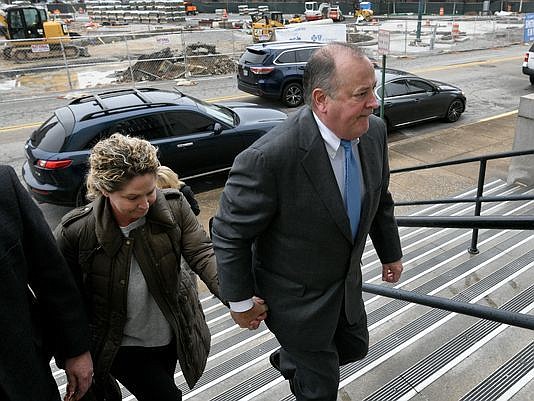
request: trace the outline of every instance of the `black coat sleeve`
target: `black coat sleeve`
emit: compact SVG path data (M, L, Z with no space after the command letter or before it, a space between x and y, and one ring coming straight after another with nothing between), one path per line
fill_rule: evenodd
M190 186L186 185L185 184L180 190L185 197L191 207L192 210L197 217L200 213L200 207Z
M56 357L67 358L79 355L89 350L88 325L80 294L65 260L60 252L50 229L40 209L34 202L19 181L13 169L9 168L9 173L13 190L16 196L22 228L22 236L21 241L27 268L27 277L28 283L36 295L46 325L44 329L54 331L48 334L55 338Z

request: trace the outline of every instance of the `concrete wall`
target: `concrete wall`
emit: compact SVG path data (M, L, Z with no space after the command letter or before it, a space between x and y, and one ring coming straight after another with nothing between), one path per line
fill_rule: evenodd
M527 150L534 149L534 93L520 97L520 102L513 148L514 151ZM512 184L516 182L524 184L528 186L534 186L534 155L528 155L512 158L508 176L508 183Z

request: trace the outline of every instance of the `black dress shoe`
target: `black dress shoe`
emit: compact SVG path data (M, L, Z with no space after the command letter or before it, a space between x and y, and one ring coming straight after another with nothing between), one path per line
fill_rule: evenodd
M280 364L280 349L278 349L271 353L269 357L269 361L274 368L281 373ZM287 379L289 382L290 389L293 394L295 395L294 386L294 379L292 378Z
M269 357L269 361L274 368L278 371L281 372L280 365L280 349L278 349L271 353Z

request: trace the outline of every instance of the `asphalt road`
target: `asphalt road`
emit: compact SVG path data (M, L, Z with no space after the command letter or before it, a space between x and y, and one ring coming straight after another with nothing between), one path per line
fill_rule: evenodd
M440 80L462 87L468 100L467 110L458 122L449 125L450 127L476 121L518 109L519 97L534 92L527 77L521 73L522 56L527 47L522 45L515 45L508 47L466 52L441 54L430 57L393 58L387 59L387 66L406 70L428 78ZM23 143L33 130L48 117L55 108L67 104L70 99L40 96L37 93L35 99L2 103L2 111L0 120L0 163L12 165L19 174L24 160ZM237 90L234 76L210 80L197 81L197 85L180 88L185 92L197 97L214 101L234 100L255 102L270 107L280 108L288 112L294 111L282 108L278 102L266 100L245 94ZM221 186L224 184L224 175L190 183L200 199L202 209L201 220L204 224L216 209ZM396 141L415 136L424 135L444 127L444 123L433 122L422 125L402 129L391 134L390 141ZM61 217L68 209L51 205L42 204L41 207L50 225L55 226ZM164 83L162 87L169 87L170 83Z

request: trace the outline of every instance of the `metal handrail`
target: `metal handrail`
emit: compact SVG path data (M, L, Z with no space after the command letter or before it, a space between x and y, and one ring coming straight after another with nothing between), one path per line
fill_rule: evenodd
M482 204L484 202L514 201L521 200L534 200L534 196L530 195L508 196L483 196L484 184L487 160L492 160L534 154L534 149L521 151L505 152L482 156L454 160L391 170L391 174L408 172L467 163L479 162L479 170L476 196L469 198L448 198L432 200L423 200L398 202L394 205L401 206L436 204L471 203L476 203L474 216L469 217L463 216L396 216L398 226L415 227L466 228L473 230L471 245L468 251L473 254L477 254L478 229L507 229L534 230L534 216L480 216ZM534 316L471 303L464 302L375 284L363 283L361 289L365 292L445 310L498 322L518 327L534 330Z
M396 217L397 225L407 227L427 227L477 229L490 229L513 230L534 230L534 216L518 216L511 218L508 216L488 216L472 217L458 216L442 217L410 216Z
M445 166L461 164L491 160L519 156L534 154L534 149L529 149L529 150L501 152L487 155L471 157L467 158L455 159L447 161L426 164L402 168L394 169L391 170L391 174L398 173L407 172L431 168L443 167Z
M494 321L523 328L534 330L534 316L477 304L473 304L440 297L427 295L395 288L391 288L381 285L366 283L362 283L362 291L397 299L458 313Z
M534 149L517 151L503 152L480 156L458 159L391 170L391 174L395 174L476 162L479 162L479 170L476 195L471 198L450 198L431 200L423 200L396 202L396 206L405 206L429 204L475 203L474 217L470 218L446 217L413 217L407 216L397 217L398 226L425 227L472 228L471 244L467 252L477 255L478 232L478 228L495 228L506 229L510 227L517 227L512 229L525 229L530 230L534 229L534 217L504 217L480 218L483 202L490 202L526 200L534 200L534 195L486 197L483 196L487 162L493 160L534 154Z

